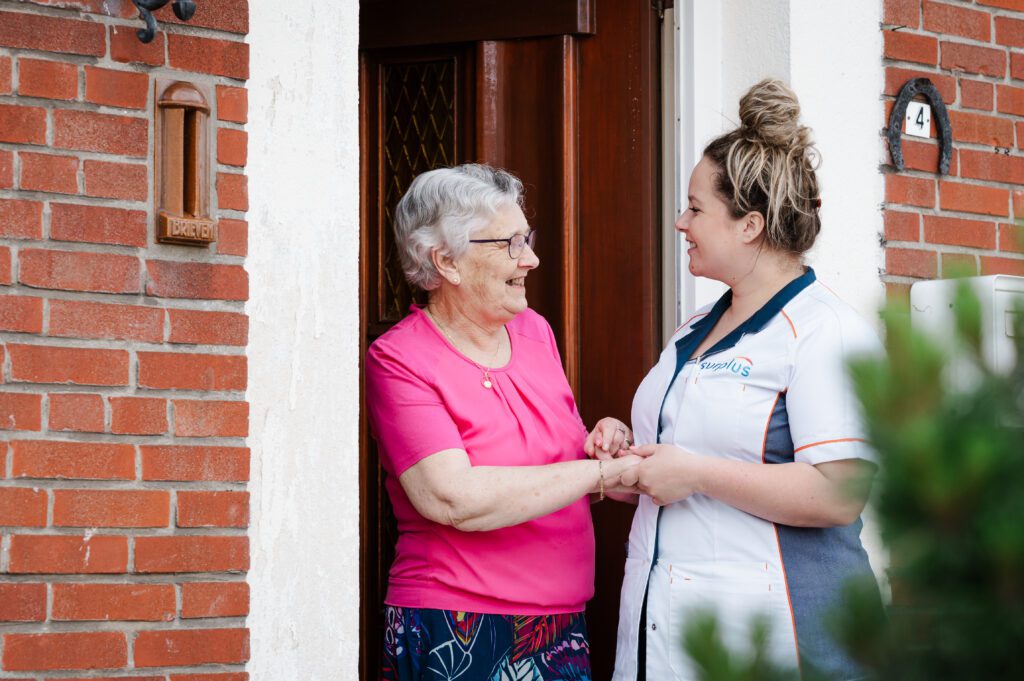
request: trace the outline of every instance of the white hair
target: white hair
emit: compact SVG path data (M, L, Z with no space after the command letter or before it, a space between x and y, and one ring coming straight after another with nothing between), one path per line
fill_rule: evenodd
M435 290L440 284L440 276L431 259L431 252L436 248L441 255L457 259L466 252L472 232L487 225L500 207L508 205L522 206L522 183L518 178L503 170L480 164L465 164L448 168L441 168L423 173L416 177L396 207L394 217L395 236L402 268L409 283L426 291Z

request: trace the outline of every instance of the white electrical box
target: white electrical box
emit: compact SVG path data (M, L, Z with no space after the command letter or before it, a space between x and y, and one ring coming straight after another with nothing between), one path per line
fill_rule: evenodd
M952 308L956 290L960 282L968 282L981 303L982 319L982 354L991 369L1000 373L1007 373L1015 363L1016 354L1013 336L1016 326L1014 316L1024 309L1024 277L1004 275L989 276L916 282L911 288L911 319L914 327L929 334L945 347L949 347L947 342L954 337L954 317Z

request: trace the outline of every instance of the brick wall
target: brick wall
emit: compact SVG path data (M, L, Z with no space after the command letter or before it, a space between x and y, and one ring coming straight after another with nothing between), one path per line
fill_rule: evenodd
M939 150L937 140L903 136L906 169L898 174L891 165L885 167L885 271L882 277L891 293L906 295L910 282L958 273L1024 275L1024 233L1021 226L1024 215L1024 0L884 0L885 127L896 95L906 80L923 75L935 84L949 110L954 146L950 173L944 177L937 174Z
M249 654L245 617L248 611L248 436L246 276L246 102L248 6L246 0L202 0L190 24L177 23L167 8L158 14L162 29L152 44L142 45L134 33L141 25L129 0L0 0L0 481L0 679L103 678L174 681L241 681ZM220 238L214 247L199 249L154 243L153 194L154 78L190 80L210 89L215 151L214 200Z

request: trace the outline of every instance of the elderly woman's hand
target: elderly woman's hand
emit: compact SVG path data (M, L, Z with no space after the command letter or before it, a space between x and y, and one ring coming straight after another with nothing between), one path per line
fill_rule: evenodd
M620 420L610 417L605 417L599 421L587 437L584 444L584 451L589 457L604 460L613 459L621 450L625 452L634 442L632 431Z

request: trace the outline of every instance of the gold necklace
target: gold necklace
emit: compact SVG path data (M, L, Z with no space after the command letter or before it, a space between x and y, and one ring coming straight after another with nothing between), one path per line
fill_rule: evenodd
M424 310L430 318L438 327L456 350L460 349L458 345L447 329L430 310L429 305L426 305ZM481 385L486 389L491 389L493 386L490 373L491 367L480 364L466 356L467 359L483 372L483 376L481 380ZM489 364L493 364L502 345L500 337L499 342Z

